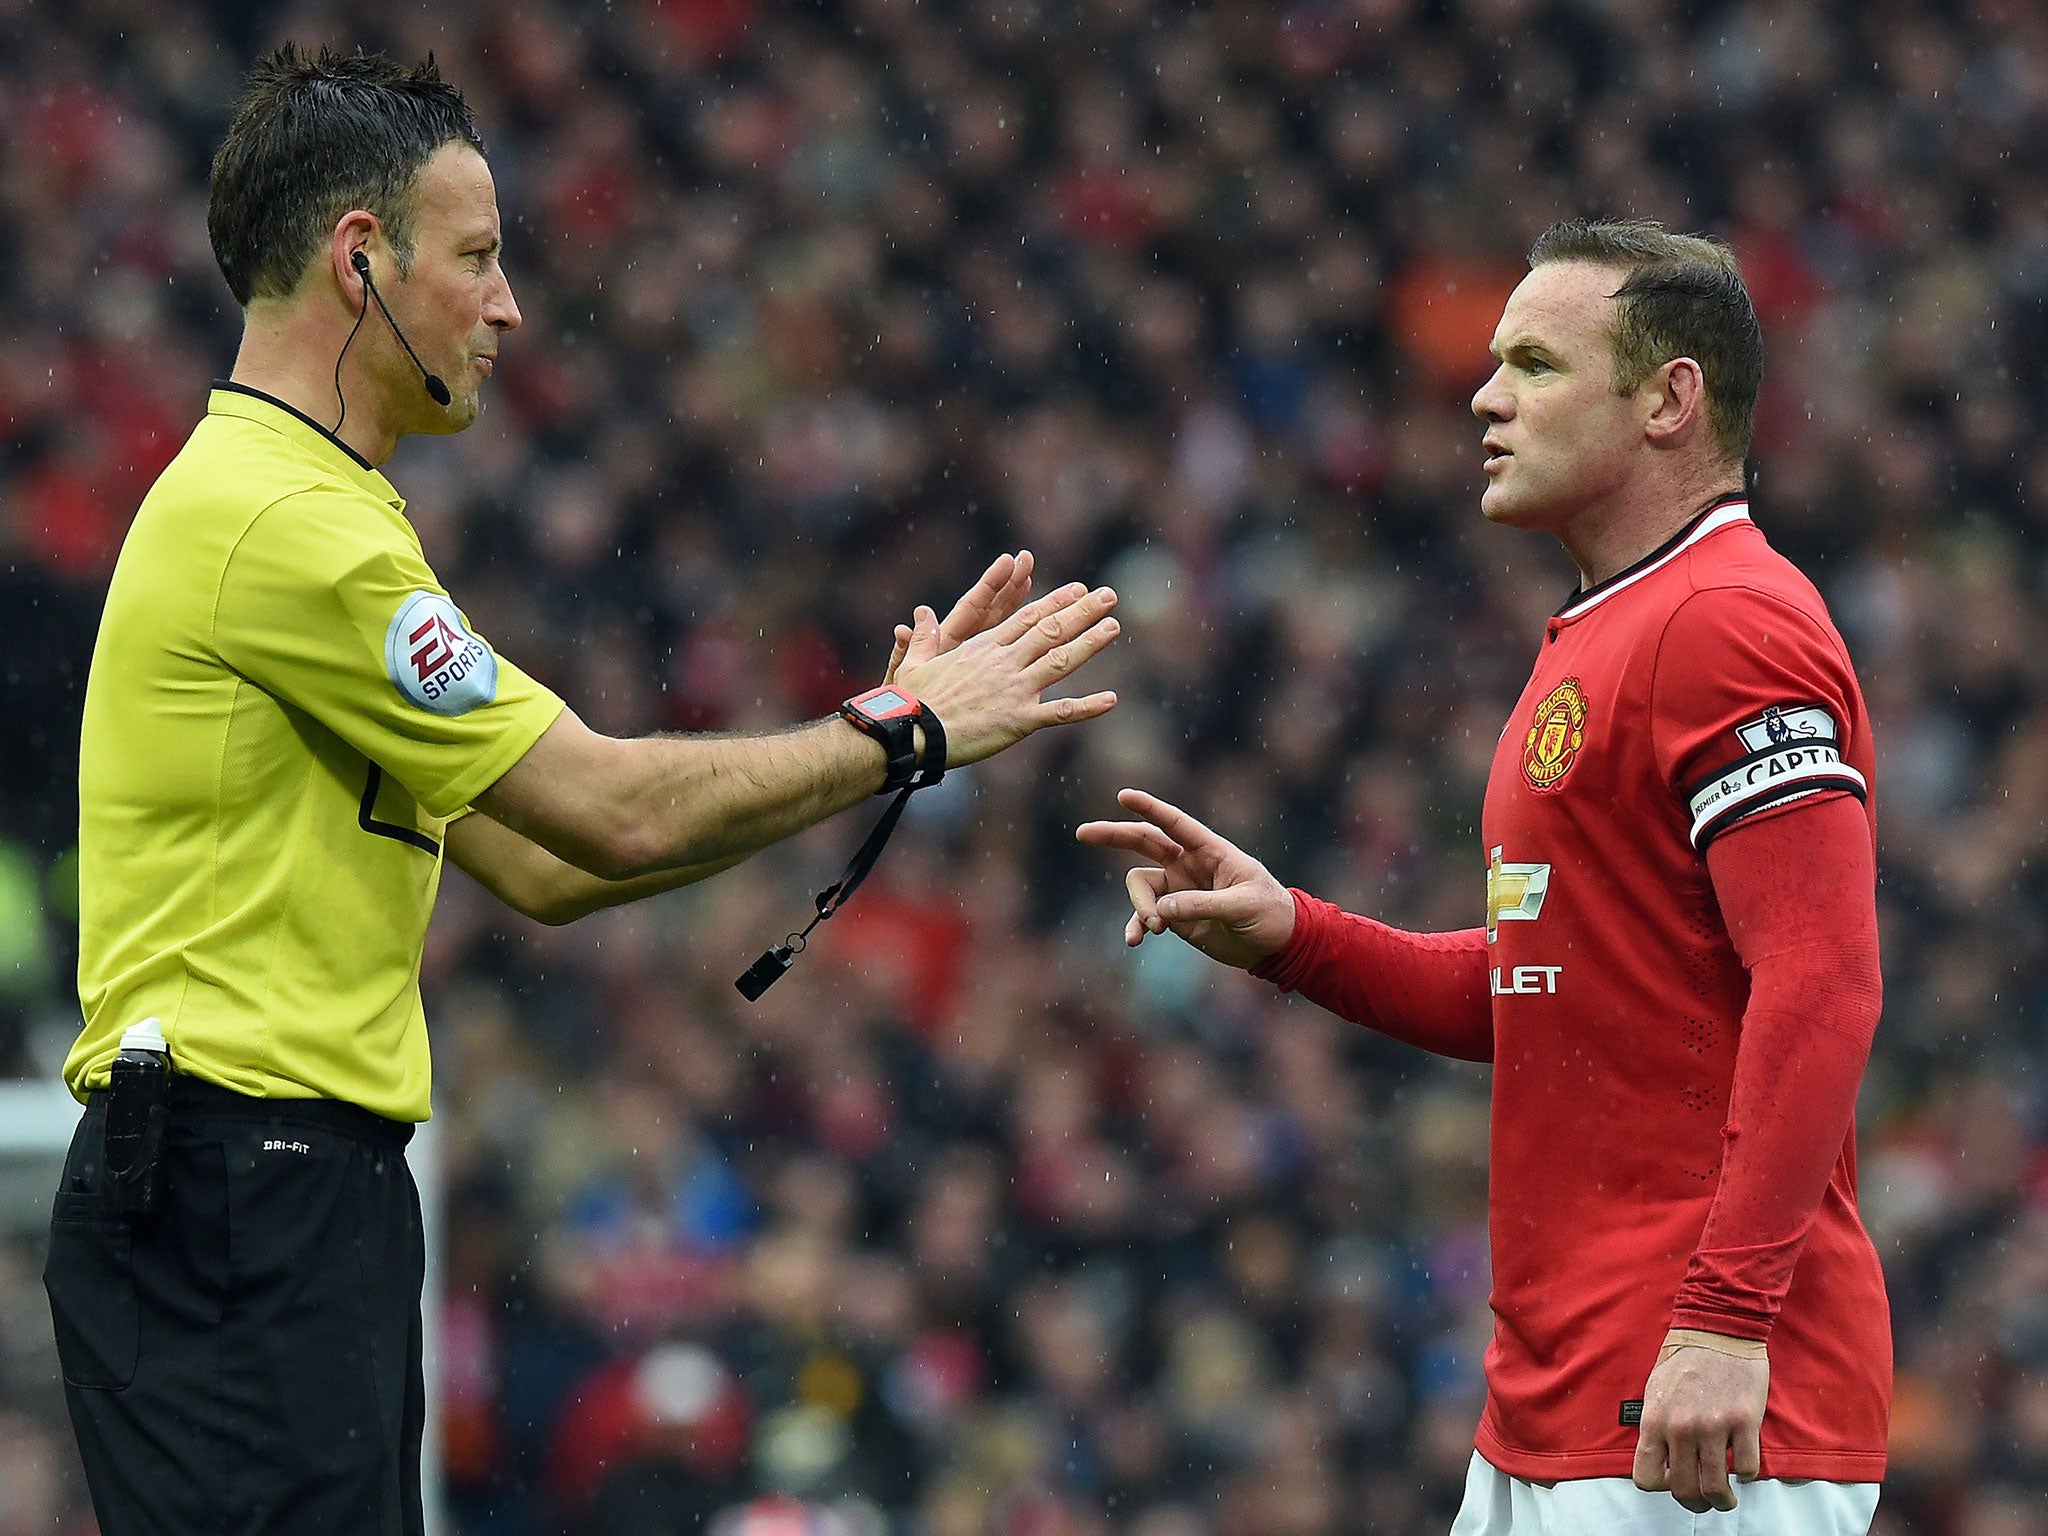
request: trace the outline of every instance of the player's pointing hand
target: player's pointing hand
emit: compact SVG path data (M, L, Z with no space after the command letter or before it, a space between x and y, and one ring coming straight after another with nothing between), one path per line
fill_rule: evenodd
M1144 819L1136 821L1090 821L1077 828L1077 840L1094 846L1122 849L1150 862L1130 870L1125 881L1134 911L1125 929L1126 945L1138 946L1146 935L1170 931L1217 961L1246 970L1285 947L1294 929L1294 897L1262 864L1182 810L1138 789L1124 789L1117 794L1120 806Z

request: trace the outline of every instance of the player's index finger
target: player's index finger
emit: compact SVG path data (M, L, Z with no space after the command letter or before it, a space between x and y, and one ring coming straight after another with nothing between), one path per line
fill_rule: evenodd
M1181 809L1146 792L1135 788L1125 788L1118 792L1119 803L1160 828L1170 837L1186 848L1217 840L1216 835L1202 823Z

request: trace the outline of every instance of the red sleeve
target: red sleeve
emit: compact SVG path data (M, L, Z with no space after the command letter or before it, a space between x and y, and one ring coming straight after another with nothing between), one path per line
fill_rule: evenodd
M1844 757L1861 719L1860 696L1850 661L1826 622L1781 597L1745 588L1709 588L1696 593L1675 609L1660 640L1652 690L1652 738L1660 774L1687 813L1689 841L1703 852L1719 834L1748 816L1789 802L1837 790L1867 800L1865 776Z
M1409 933L1348 912L1297 889L1293 891L1296 921L1289 944L1250 973L1303 996L1340 1016L1437 1054L1473 1061L1492 1061L1493 1041L1485 936L1483 928L1436 934Z
M1708 869L1732 942L1750 977L1750 997L1741 1025L1717 1194L1675 1303L1672 1326L1752 1339L1767 1339L1826 1188L1853 1132L1853 1107L1881 1006L1873 853L1868 818L1855 799L1833 794L1746 819L1708 850Z

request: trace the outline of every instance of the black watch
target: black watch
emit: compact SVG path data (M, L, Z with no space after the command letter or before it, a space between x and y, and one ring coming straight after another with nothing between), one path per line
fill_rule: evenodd
M883 745L887 758L886 778L878 793L888 794L907 788L922 788L938 782L945 772L945 735L935 716L916 697L903 688L885 684L848 699L839 706L839 714ZM925 762L920 763L915 734L921 726L925 735Z

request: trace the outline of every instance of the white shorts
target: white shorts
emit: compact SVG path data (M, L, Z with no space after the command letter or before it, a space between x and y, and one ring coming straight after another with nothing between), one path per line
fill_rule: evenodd
M1736 1510L1694 1515L1665 1492L1646 1493L1622 1476L1539 1483L1508 1476L1475 1453L1470 1464L1464 1500L1448 1536L1867 1536L1879 1497L1880 1484L1768 1479L1735 1483Z

